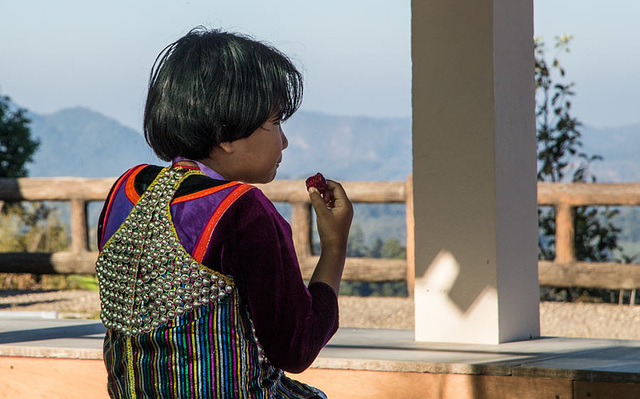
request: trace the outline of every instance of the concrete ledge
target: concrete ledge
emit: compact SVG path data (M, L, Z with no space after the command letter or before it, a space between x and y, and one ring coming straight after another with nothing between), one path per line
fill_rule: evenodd
M601 381L635 383L640 383L640 341L595 339L559 338L548 337L534 340L513 342L500 345L469 345L414 342L413 331L403 330L341 329L321 353L312 367L331 369L342 369L384 371L509 376L544 378L556 378L585 381Z
M102 360L102 350L97 349L77 348L54 348L38 347L20 346L2 345L0 348L0 357L17 357L40 358L65 359L94 360Z
M423 384L448 384L455 381L476 386L489 384L496 389L511 389L510 393L554 387L573 390L576 386L600 389L608 384L623 389L640 390L640 358L640 341L563 338L547 338L496 345L467 345L414 342L413 330L391 330L342 328L325 348L309 370L293 377L329 390L345 389L345 385L336 381L353 380L353 385L374 393L385 392L384 381L394 385L401 380L419 387ZM98 320L77 320L4 318L0 323L0 362L41 362L43 369L56 360L92 360L96 363L77 362L80 368L92 364L103 380L104 372L101 362L104 328Z
M100 321L96 320L41 319L31 318L12 318L4 317L0 322L0 356L41 357L76 359L102 359L102 344L104 337L105 329Z

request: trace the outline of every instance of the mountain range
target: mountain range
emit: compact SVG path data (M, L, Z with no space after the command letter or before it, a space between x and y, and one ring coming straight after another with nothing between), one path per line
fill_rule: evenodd
M113 119L86 108L68 108L52 114L43 115L30 113L32 136L40 140L40 145L34 156L34 162L28 166L30 177L74 176L79 177L105 177L118 176L130 167L138 163L157 163L157 159L146 144L142 135L134 130L123 125Z
M591 170L599 182L640 182L640 157L638 153L640 150L640 124L613 128L594 128L586 126L582 132L583 143L584 145L583 150L588 154L597 154L603 157L603 161L596 161L592 163Z
M411 118L381 118L334 116L316 112L300 111L283 126L290 145L283 153L283 161L280 166L278 179L303 178L320 171L328 177L338 180L367 180L382 181L405 180L411 172ZM133 165L140 163L162 164L147 145L141 133L120 123L114 119L87 108L78 107L65 109L52 114L30 114L32 135L42 141L32 163L28 167L31 177L67 176L90 177L106 177L117 176ZM582 131L583 150L587 153L601 155L605 159L593 163L591 169L598 181L607 182L640 181L640 157L635 153L640 147L640 124L630 126L604 129L585 126Z
M409 118L397 119L381 119L362 117L338 117L312 112L300 111L283 126L290 145L283 153L283 161L280 166L278 178L304 178L321 170L328 177L339 180L405 180L411 169L411 122ZM31 177L69 176L88 177L103 177L118 176L131 166L141 163L162 164L147 145L141 133L99 113L85 108L69 108L49 115L30 114L32 135L40 140L41 144L29 169Z

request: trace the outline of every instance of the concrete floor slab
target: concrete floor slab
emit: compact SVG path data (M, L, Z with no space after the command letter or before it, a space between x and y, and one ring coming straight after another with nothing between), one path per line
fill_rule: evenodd
M547 338L494 345L481 345L415 342L412 330L397 330L341 328L316 359L313 368L403 372L411 372L558 378L589 381L640 382L640 341L564 338ZM3 318L0 322L0 356L47 357L64 358L101 359L101 349L105 330L100 321L21 318Z

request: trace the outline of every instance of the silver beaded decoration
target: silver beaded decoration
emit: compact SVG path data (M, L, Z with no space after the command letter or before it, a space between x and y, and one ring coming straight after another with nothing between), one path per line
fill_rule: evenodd
M199 307L222 301L234 293L235 289L231 278L206 268L194 259L182 246L173 227L169 208L171 199L182 181L191 174L198 173L170 167L163 170L145 192L118 230L105 245L97 260L96 267L100 291L102 323L108 328L129 336L139 335L150 331L192 311Z

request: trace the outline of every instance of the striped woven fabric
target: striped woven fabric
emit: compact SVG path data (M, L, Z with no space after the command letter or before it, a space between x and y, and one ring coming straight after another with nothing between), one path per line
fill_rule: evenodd
M290 379L279 369L270 364L257 340L247 307L243 305L232 278L207 268L189 254L179 242L171 217L169 202L186 176L196 173L174 168L165 168L148 188L118 230L103 247L97 262L102 310L101 317L107 329L104 344L104 359L108 374L108 393L114 398L326 398L321 391Z
M109 375L108 391L112 398L324 398L322 392L285 376L281 370L259 360L259 349L251 335L250 322L243 313L234 295L226 301L199 308L178 319L170 326L164 326L146 334L130 337L108 329L104 344L104 359Z

